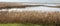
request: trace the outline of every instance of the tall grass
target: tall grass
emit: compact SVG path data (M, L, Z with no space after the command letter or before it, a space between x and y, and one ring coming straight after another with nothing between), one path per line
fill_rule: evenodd
M25 11L27 12L0 12L0 23L27 23L40 24L48 24L46 25L51 24L60 24L60 12L39 12L33 11L29 12Z

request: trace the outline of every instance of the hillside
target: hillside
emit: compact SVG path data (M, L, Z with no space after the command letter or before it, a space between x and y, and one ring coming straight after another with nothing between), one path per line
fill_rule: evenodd
M10 2L7 2L3 3L5 2L0 2L0 9L7 8L11 8L16 7L21 8L27 5L23 5L22 3L16 3L12 2L14 3Z

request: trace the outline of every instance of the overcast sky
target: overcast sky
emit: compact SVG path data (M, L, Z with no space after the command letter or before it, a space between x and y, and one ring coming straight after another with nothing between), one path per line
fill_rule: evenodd
M60 0L0 0L0 2L33 2L44 3L60 3Z

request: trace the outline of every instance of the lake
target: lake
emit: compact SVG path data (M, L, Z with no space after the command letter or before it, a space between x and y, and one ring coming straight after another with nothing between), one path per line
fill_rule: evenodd
M48 7L42 6L38 6L36 7L32 7L20 8L13 8L6 10L8 9L4 9L0 10L1 11L7 11L11 12L12 11L16 12L21 11L19 12L26 11L37 11L48 12L52 12L59 11L60 13L60 8L56 8Z

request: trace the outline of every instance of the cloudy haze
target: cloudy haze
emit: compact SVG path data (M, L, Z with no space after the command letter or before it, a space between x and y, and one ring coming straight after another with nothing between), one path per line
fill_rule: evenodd
M60 0L0 0L0 2L33 2L44 3L60 3Z

